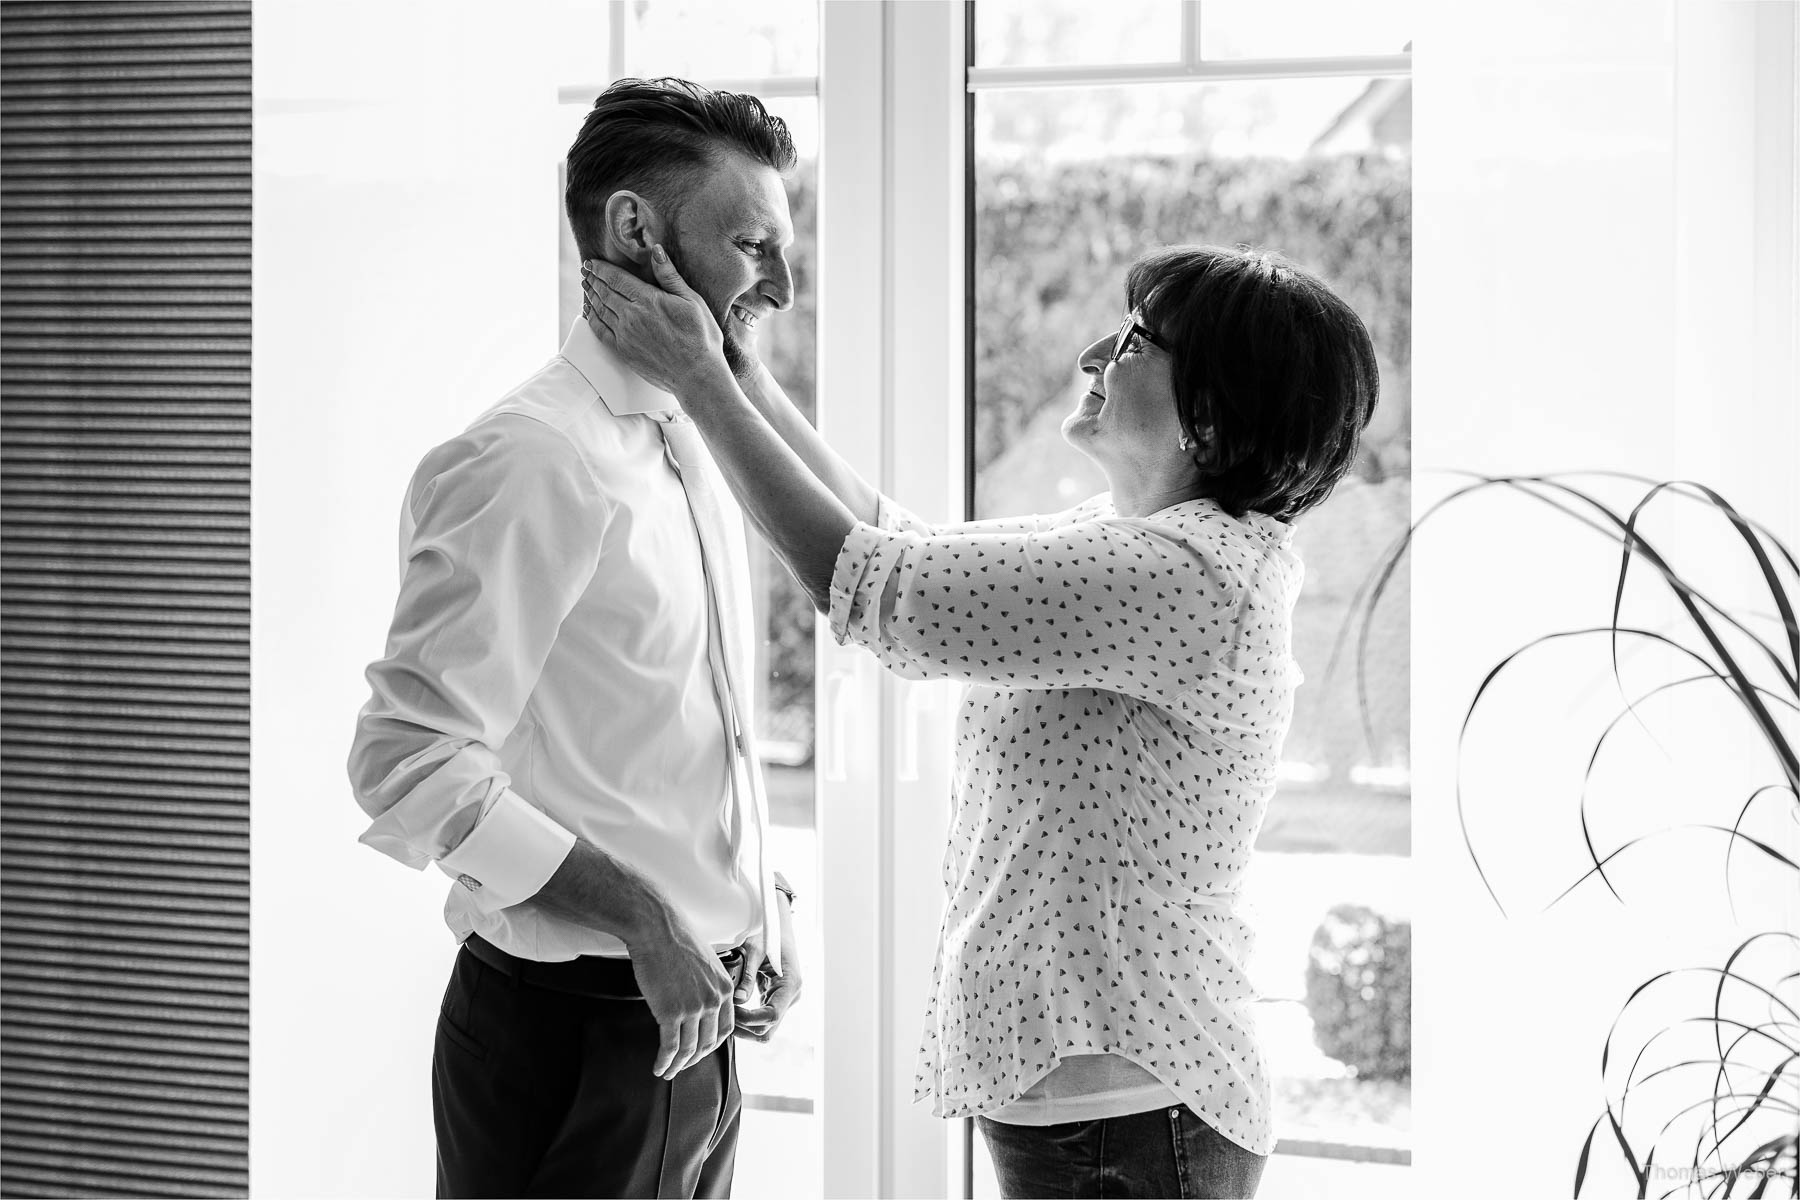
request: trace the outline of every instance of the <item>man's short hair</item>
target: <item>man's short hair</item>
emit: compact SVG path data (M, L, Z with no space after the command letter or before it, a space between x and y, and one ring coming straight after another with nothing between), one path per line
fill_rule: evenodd
M1167 341L1172 351L1175 400L1182 427L1192 438L1204 426L1214 430L1213 460L1204 466L1206 494L1235 516L1252 510L1287 520L1323 502L1352 463L1379 396L1379 376L1372 340L1359 316L1321 280L1276 253L1182 244L1153 251L1131 265L1126 282L1127 304Z
M769 114L757 97L708 89L679 78L626 79L614 82L596 99L567 155L566 211L578 250L584 259L598 257L602 248L605 202L621 189L636 192L655 204L666 219L673 220L684 190L727 152L736 152L785 174L796 162L796 153L784 120Z

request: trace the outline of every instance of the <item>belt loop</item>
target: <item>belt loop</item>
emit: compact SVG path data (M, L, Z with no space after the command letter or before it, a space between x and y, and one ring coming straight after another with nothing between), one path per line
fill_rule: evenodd
M476 933L471 933L464 943L464 948L476 959L504 976L512 988L517 989L521 983L522 965L517 959L501 950Z

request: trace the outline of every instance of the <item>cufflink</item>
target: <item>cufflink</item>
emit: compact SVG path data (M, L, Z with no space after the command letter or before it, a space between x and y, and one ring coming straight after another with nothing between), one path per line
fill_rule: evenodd
M457 882L473 893L480 890L483 886L481 882L465 872L457 877Z

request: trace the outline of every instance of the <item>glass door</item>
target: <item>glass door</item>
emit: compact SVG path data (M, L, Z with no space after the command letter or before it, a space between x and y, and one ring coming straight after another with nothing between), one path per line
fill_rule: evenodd
M1252 964L1282 1141L1263 1190L1296 1194L1394 1185L1379 1165L1410 1161L1410 1046L1403 1041L1410 982L1401 959L1410 914L1409 635L1405 567L1376 615L1364 675L1337 645L1360 584L1410 519L1411 15L1406 4L1126 0L1100 6L1075 0L976 0L972 22L972 407L973 517L1062 511L1106 488L1096 468L1060 438L1060 425L1087 387L1075 365L1078 351L1119 324L1126 267L1146 250L1168 243L1244 244L1283 252L1336 287L1369 325L1379 355L1383 395L1359 463L1326 503L1296 523L1296 547L1308 570L1295 618L1295 652L1306 674L1286 748L1284 778L1263 826L1247 888L1258 941ZM1390 959L1347 999L1334 955L1385 945ZM975 1196L996 1194L983 1145L975 1138Z

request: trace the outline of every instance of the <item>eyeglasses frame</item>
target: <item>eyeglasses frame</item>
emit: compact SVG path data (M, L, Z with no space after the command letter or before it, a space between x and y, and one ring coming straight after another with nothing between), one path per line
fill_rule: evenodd
M1135 312L1127 315L1115 336L1112 349L1108 359L1108 363L1116 363L1129 348L1129 340L1135 335L1151 346L1166 352L1168 348L1156 334L1138 321Z

